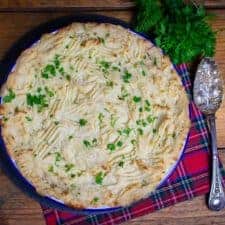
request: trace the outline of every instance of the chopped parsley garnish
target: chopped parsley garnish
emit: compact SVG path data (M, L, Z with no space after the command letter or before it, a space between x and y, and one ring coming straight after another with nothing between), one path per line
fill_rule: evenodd
M71 164L66 164L65 167L65 172L67 172L71 170L74 166L74 164L69 163Z
M70 75L66 75L66 78L69 82L71 80L71 76Z
M87 120L82 118L82 120L81 118L78 122L81 127L82 127L86 125L88 121Z
M67 138L70 140L74 137L71 135Z
M119 96L118 97L119 100L126 100L124 99L130 95L127 91L123 85L121 88L121 95Z
M4 122L8 121L8 118L4 116L2 118Z
M56 76L56 69L54 65L50 64L49 64L45 66L41 73L41 76L46 79L47 79L51 76Z
M143 130L140 128L137 129L139 135L143 135Z
M141 107L140 106L138 110L140 111L138 112L143 112L143 108Z
M137 142L135 139L132 139L131 142L134 146Z
M27 105L32 106L37 105L38 107L38 111L41 111L43 108L48 107L48 103L46 97L46 95L38 93L39 94L35 94L33 95L29 93L27 93L26 96Z
M77 175L74 174L70 174L70 177L73 178Z
M145 76L146 76L146 74L144 70L142 70L142 75Z
M111 87L113 87L114 84L113 81L107 81L106 84L106 86Z
M45 89L45 91L49 97L53 97L54 95L54 94L51 90L50 91L48 87L43 88Z
M104 44L105 42L104 38L101 37L97 37L100 43Z
M111 143L107 144L107 149L111 151L114 151L116 149L116 145L114 143Z
M137 103L141 101L141 97L135 96L134 95L133 100L136 104Z
M99 200L99 198L98 197L94 197L92 201L93 204L97 203Z
M110 119L110 123L111 127L113 127L114 128L117 120L116 116L115 118L113 114L111 114Z
M118 166L122 167L122 169L124 165L124 161L120 161L118 164Z
M116 145L119 147L122 147L123 143L122 141L118 141Z
M123 74L122 78L125 83L129 83L130 78L131 80L132 74L130 73L126 70L124 73L124 76Z
M60 55L55 55L55 57L53 61L54 61L54 64L57 69L58 69L60 65L59 56Z
M54 124L57 125L59 124L59 121L54 121Z
M112 66L112 70L120 72L122 70L120 68L116 66Z
M4 103L8 103L12 101L14 99L15 99L16 96L12 89L9 89L8 91L8 95L7 95L3 97L3 101Z
M26 120L28 121L32 121L32 118L28 116L25 116Z
M155 120L157 118L151 115L150 114L147 118L147 122L149 123L153 123Z
M158 131L154 128L152 131L153 131L153 135L154 134Z
M146 121L144 119L140 119L136 121L136 124L140 126L146 127L147 125Z
M99 124L101 125L103 121L104 115L101 113L99 113L98 116Z
M116 131L121 135L124 135L129 136L129 135L132 130L132 129L128 127L126 128L125 128L121 130Z
M53 164L52 166L51 164L48 168L49 173L50 172L54 172Z
M95 147L97 146L97 140L98 139L94 138L90 141L85 139L84 141L83 139L83 143L86 148Z
M56 76L57 72L57 71L63 75L64 75L65 71L64 73L64 68L59 66L61 65L60 64L59 55L57 55L54 57L53 64L47 64L41 72L41 76L46 79L48 79L48 78Z
M144 107L145 111L149 111L147 112L151 111L151 107L149 106L151 106L149 101L147 100L145 100Z
M55 152L55 164L57 164L57 162L61 161L63 157L62 156L60 152Z
M83 144L84 144L86 148L87 146L87 148L91 146L91 143L87 140L83 140Z
M176 133L174 132L173 131L172 138L175 138L176 137Z
M100 172L95 176L95 180L96 184L102 185L103 181L103 180L105 176L103 173L104 172Z
M101 68L102 72L106 73L106 71L107 73L111 65L111 63L103 60L99 62L99 67Z

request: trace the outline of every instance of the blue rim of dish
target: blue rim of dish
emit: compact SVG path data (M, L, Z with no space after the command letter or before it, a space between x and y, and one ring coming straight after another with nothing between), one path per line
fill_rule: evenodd
M0 62L1 73L0 80L0 88L6 81L8 76L12 70L15 64L17 59L23 51L30 47L39 40L43 34L48 33L54 32L74 22L80 22L84 23L89 22L104 23L108 23L112 24L119 25L125 28L155 44L152 38L145 34L134 31L134 30L130 25L123 21L115 18L100 15L92 14L82 14L78 15L74 15L63 17L58 18L48 22L40 25L30 31L24 35L16 42L12 46L6 53L3 58ZM123 207L117 207L109 208L111 207L91 209L93 208L82 209L74 208L68 205L66 205L58 200L51 197L43 196L38 193L35 188L20 172L16 166L14 160L10 157L8 153L2 137L2 131L0 126L0 164L7 176L25 193L30 197L42 204L49 207L73 213L87 215L114 212L121 209ZM182 158L184 151L186 147L189 136L188 134L179 155L177 162L171 167L157 187L157 189L162 187L177 165ZM190 107L189 109L189 115L190 113ZM134 204L138 202L132 203Z

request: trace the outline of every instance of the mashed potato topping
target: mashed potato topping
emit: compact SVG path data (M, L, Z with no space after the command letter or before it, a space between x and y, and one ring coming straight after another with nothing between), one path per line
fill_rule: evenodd
M177 160L188 133L190 124L188 109L188 99L179 77L167 57L163 55L161 51L150 42L122 27L110 24L82 23L75 23L54 33L44 35L40 41L22 53L1 92L3 99L3 103L1 107L2 119L2 134L8 150L11 156L16 162L21 172L36 188L39 193L52 196L70 205L77 207L123 206L146 196L155 189L168 170Z

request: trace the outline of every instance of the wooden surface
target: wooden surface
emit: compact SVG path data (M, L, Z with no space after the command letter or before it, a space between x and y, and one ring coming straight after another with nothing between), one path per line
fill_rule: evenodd
M71 0L38 0L34 1L28 0L0 0L0 59L6 51L15 40L30 29L48 20L73 13L85 12L89 11L93 12L97 11L98 14L106 15L119 18L126 21L130 21L133 14L134 4L132 0ZM185 225L225 225L225 210L218 212L209 211L205 203L206 199L204 195L193 200L184 202L148 215L132 220L123 224L130 225L176 225L180 224ZM26 196L12 184L0 169L0 225L45 225L39 204ZM197 2L203 2L209 11L217 15L211 26L216 30L225 28L225 0L214 1L210 0L204 1L198 0ZM218 146L220 150L219 152L222 160L225 163L225 104L224 103L217 115ZM217 40L216 56L215 57L219 65L222 74L225 80L225 30L218 33Z

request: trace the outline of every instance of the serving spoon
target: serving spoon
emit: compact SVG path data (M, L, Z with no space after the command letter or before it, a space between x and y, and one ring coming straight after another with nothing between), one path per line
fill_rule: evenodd
M219 107L222 101L223 95L223 82L221 78L216 64L213 58L207 57L202 59L197 69L194 84L193 95L194 93L194 101L197 106L202 113L204 113L207 119L208 125L210 130L212 147L212 174L211 187L208 202L208 207L212 210L218 211L225 207L225 195L223 190L221 173L220 173L218 156L216 135L215 114Z

